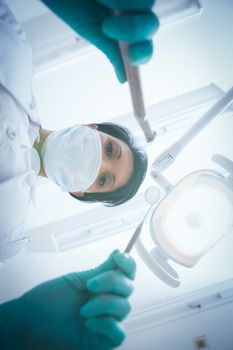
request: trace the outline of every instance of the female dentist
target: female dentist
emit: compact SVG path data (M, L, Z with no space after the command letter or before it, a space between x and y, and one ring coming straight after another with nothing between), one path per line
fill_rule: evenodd
M132 258L116 251L100 266L92 270L79 273L75 272L45 283L36 287L21 297L0 305L0 349L109 349L120 345L124 338L124 332L119 324L126 316L131 309L127 298L131 295L133 288L131 281L135 276L135 263ZM40 144L39 136L40 124L32 91L33 79L30 49L21 26L15 19L4 0L0 0L0 179L0 256L2 261L19 252L28 205L33 197L36 180L36 175L31 155L33 143ZM158 21L151 11L154 0L117 1L118 9L124 14L116 18L110 15L117 2L109 0L94 1L62 0L60 1L44 1L56 13L84 37L92 42L108 56L113 64L120 82L125 82L125 75L116 40L123 40L130 43L128 58L132 64L139 64L147 61L152 56L152 36L158 27ZM48 160L46 166L46 149L42 155L44 171L54 170ZM96 170L101 170L102 162ZM74 190L71 195L78 196Z
M127 129L114 126L99 125L93 126L76 126L54 132L43 130L37 113L33 90L32 54L21 25L16 20L4 0L0 0L0 56L1 60L0 75L0 220L1 227L0 242L0 262L5 261L20 251L27 239L24 235L24 228L29 203L34 197L37 174L40 170L41 175L48 177L77 199L85 201L101 201L110 205L120 204L129 199L135 194L143 179L147 168L147 162L145 154L133 144L132 137ZM152 36L158 27L158 21L155 15L150 11L153 4L152 0L123 1L119 1L119 9L124 15L113 17L111 8L115 5L114 1L101 0L77 1L43 1L57 14L68 23L71 27L93 43L104 52L114 65L118 79L121 83L125 82L125 75L116 39L130 42L128 55L131 64L137 64L148 61L152 54ZM78 149L78 157L74 158Z

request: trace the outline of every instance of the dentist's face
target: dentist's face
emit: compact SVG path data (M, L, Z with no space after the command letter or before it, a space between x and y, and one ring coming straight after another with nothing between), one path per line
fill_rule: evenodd
M85 191L86 193L109 192L113 192L117 190L126 184L130 178L132 174L133 170L133 156L132 152L130 148L126 143L119 139L105 133L98 131L101 139L102 147L102 162L100 170L94 183ZM81 192L73 192L74 195L78 196L82 196L84 194Z

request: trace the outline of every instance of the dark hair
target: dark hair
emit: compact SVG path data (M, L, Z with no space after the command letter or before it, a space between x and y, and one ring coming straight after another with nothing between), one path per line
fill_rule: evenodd
M134 139L132 133L126 128L117 124L111 123L104 123L96 124L98 131L108 134L121 140L125 142L130 148L133 154L133 172L130 178L126 184L117 190L112 192L102 192L85 193L83 197L78 197L70 193L72 197L73 197L81 201L90 202L103 202L107 206L116 206L122 204L130 199L135 195L139 188L145 176L147 169L148 162L146 153L142 149L135 145Z

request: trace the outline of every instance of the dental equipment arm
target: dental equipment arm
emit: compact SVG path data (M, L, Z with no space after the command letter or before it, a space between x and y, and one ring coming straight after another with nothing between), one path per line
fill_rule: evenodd
M233 98L233 87L232 87L202 116L177 142L176 142L166 150L159 155L153 163L151 169L151 174L153 178L159 178L163 179L161 173L171 165L182 150L205 126L217 116L232 102Z

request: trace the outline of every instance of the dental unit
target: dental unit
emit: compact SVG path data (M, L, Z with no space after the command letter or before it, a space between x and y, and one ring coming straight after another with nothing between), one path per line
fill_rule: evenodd
M151 175L159 188L154 187L148 189L145 196L152 209L150 217L150 236L155 246L149 252L139 236L141 231L144 220L140 223L134 235L130 247L135 243L136 249L143 261L158 278L171 287L178 287L181 282L178 274L174 268L169 264L169 260L183 266L191 268L198 262L201 257L207 253L225 236L233 231L233 161L221 155L217 154L212 156L212 161L224 168L224 173L210 169L204 169L195 171L181 179L176 185L172 185L163 173L174 161L187 144L233 101L233 86L180 138L180 139L156 158L151 167ZM148 191L153 191L152 196L148 195Z

